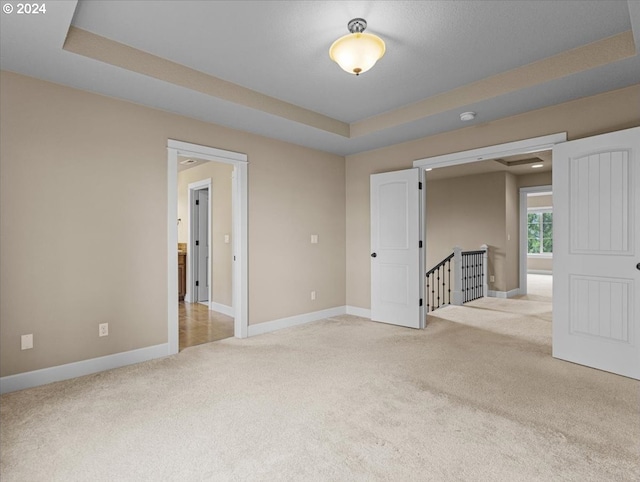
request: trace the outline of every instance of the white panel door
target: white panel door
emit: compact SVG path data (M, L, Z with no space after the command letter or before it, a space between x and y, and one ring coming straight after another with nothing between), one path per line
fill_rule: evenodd
M553 356L558 358L640 380L640 127L560 144L553 149L554 227Z
M421 328L420 255L420 193L419 188L420 172L418 168L371 175L371 320L414 328Z

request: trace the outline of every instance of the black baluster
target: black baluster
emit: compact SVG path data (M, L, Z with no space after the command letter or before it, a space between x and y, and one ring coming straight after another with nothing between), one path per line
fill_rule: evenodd
M451 263L450 259L447 263L448 275L448 304L451 304L451 285L450 276L451 272L450 265Z

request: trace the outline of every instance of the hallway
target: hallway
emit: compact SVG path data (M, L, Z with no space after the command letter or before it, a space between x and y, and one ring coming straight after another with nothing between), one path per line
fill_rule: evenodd
M218 312L209 310L207 306L199 303L195 303L179 302L179 350L181 351L186 348L227 338L234 336L234 318Z

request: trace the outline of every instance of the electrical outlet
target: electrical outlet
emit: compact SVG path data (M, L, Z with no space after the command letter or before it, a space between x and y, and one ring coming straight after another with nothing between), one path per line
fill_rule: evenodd
M33 334L27 334L21 336L21 350L25 350L34 348L33 347Z
M230 236L229 234L225 234L224 237L224 242L225 244L229 244L230 240Z
M491 283L495 282L495 277L496 276L492 275L490 277L490 282L493 282Z
M108 336L109 332L108 331L108 323L103 323L99 324L99 337L101 337Z
M312 234L311 237L311 244L318 244L318 235L316 234Z
M311 291L311 300L315 300L316 298L316 291L314 290L315 291Z

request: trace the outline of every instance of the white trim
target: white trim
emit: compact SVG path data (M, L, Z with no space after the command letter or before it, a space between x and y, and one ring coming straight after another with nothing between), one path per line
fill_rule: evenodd
M489 290L488 293L488 297L500 298L501 299L511 298L513 297L521 294L521 290L517 288L507 292L503 291L499 291Z
M232 273L233 293L232 305L235 311L234 322L234 333L236 337L243 338L248 337L248 326L249 322L248 305L249 296L248 291L248 192L248 175L246 163L237 162L234 166L232 191L233 221L232 233L233 241L233 252L234 268Z
M0 378L0 394L2 394L55 382L74 378L116 368L167 356L169 347L168 343L157 345L81 361L27 372Z
M168 191L167 200L167 241L168 245L167 258L167 288L168 292L167 301L167 322L168 330L167 334L168 354L178 353L179 347L179 334L178 329L173 329L178 327L178 281L178 228L177 224L178 214L177 171L178 161L178 151L174 149L168 149L167 172ZM188 301L186 297L184 301Z
M302 314L276 320L249 325L249 336L254 336L263 334L286 328L295 326L335 316L338 316L346 314L346 306L341 306L319 311Z
M450 166L521 154L538 152L552 149L555 144L566 142L567 138L566 132L549 135L476 149L416 160L413 163L413 167L427 167L432 168Z
M168 164L167 230L168 264L167 303L168 317L167 322L169 354L177 353L179 349L178 324L177 268L177 172L179 156L191 157L234 165L232 190L233 222L233 276L234 337L243 338L248 336L248 191L247 173L248 169L247 155L239 153L168 139L167 146Z
M527 282L528 262L528 249L527 242L528 238L527 221L527 215L528 211L527 204L527 198L529 194L542 193L552 193L552 185L542 185L544 186L521 187L519 191L519 232L519 280L520 294L526 295L528 291Z
M528 269L527 274L533 274L548 275L552 276L553 275L553 271L549 270L529 270Z
M423 169L419 169L419 182L421 187L419 191L419 238L421 245L419 252L419 266L426 267L426 210L426 191L427 187L425 177L425 172ZM419 328L423 330L426 326L426 303L421 302L426 291L426 279L424 275L425 270L419 270L419 289L420 297L419 320Z
M364 318L371 319L371 311L372 310L353 306L346 306L346 314L350 315L357 316Z
M174 149L178 151L178 156L189 157L197 157L205 160L221 162L232 164L236 162L249 162L246 154L225 150L169 139L167 145L169 149Z
M209 309L226 315L232 317L234 317L235 313L233 308L230 306L215 302L211 301L209 305Z
M212 241L211 236L212 228L211 215L212 205L212 178L207 178L189 184L187 189L188 197L187 208L188 212L187 214L188 252L192 253L196 252L193 245L195 234L195 226L192 208L194 201L194 191L201 189L207 189L208 193L208 225L207 233L208 239L208 253L209 265L207 268L207 281L209 288L207 304L212 298L211 266L212 258ZM190 262L186 262L186 280L187 278L185 299L191 301L192 297L191 294L195 292L195 282L194 275L195 265L198 260L193 256L189 256Z

